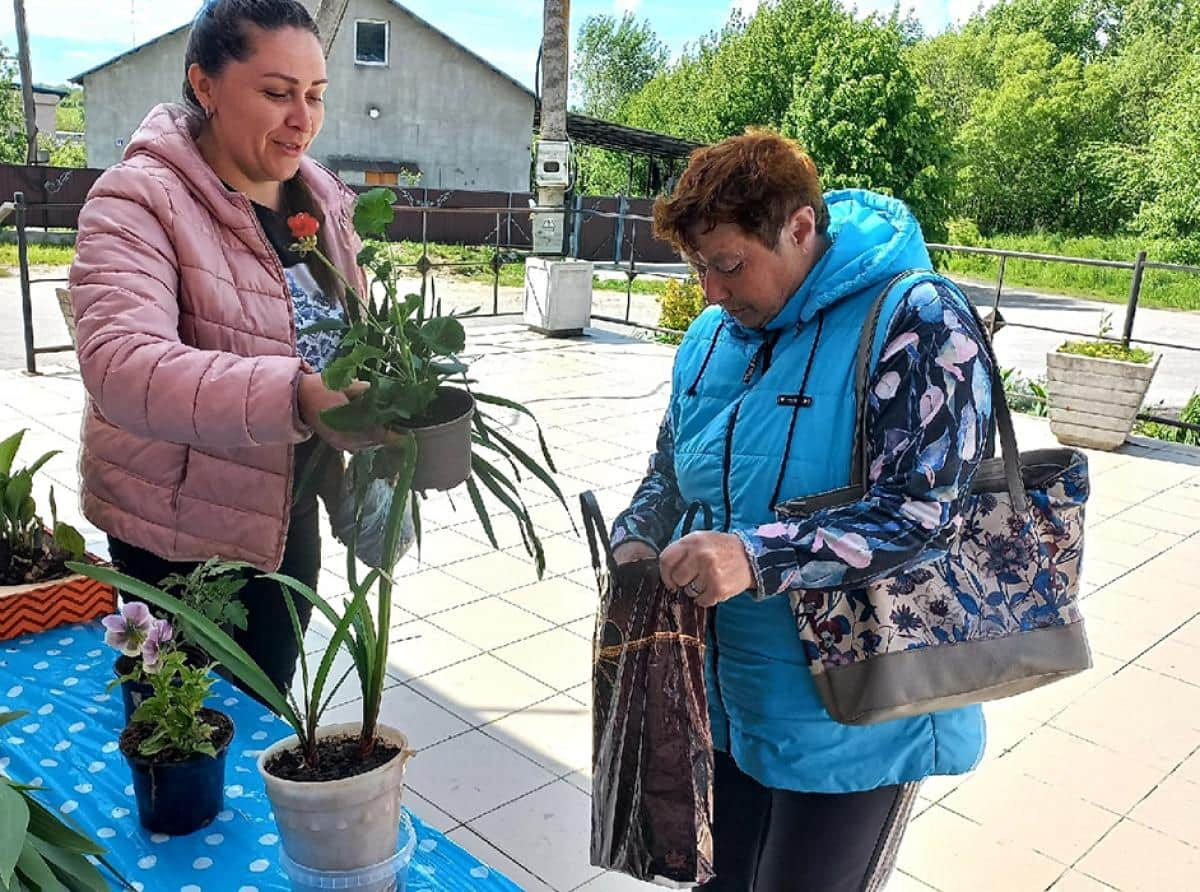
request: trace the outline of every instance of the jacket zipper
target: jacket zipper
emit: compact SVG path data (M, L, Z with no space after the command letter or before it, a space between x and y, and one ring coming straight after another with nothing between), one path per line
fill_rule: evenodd
M722 474L722 489L724 512L722 527L724 532L728 533L732 524L732 506L730 482L733 436L743 397L735 404L726 428ZM712 634L711 644L713 661L713 674L714 690L726 721L726 737L731 738L731 727L728 715L724 705L719 676L718 609L714 608L710 613L710 623ZM730 738L730 750L732 751L732 743Z

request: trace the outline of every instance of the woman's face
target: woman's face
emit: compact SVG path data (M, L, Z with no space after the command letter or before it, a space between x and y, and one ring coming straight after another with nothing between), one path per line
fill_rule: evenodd
M776 315L799 288L816 259L816 242L814 215L811 206L799 209L784 225L774 248L769 248L754 236L733 223L722 223L707 231L698 225L691 233L692 250L687 253L687 259L695 269L708 304L721 306L745 328L762 328Z
M231 60L217 76L209 76L194 64L187 74L200 103L213 112L207 124L208 160L229 185L251 194L255 188L290 180L298 171L300 160L321 129L324 117L323 95L327 84L325 61L319 40L309 31L288 27L269 31L247 25L251 52L246 61Z

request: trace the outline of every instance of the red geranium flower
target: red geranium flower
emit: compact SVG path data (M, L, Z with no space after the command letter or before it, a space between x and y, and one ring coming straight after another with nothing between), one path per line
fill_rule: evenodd
M320 223L315 217L307 213L301 212L287 218L287 223L294 238L301 239L315 237L319 231Z

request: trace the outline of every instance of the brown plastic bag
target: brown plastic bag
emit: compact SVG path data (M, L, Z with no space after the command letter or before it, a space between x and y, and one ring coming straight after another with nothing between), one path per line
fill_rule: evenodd
M704 675L705 611L687 597L661 584L657 559L616 565L605 523L591 492L581 495L582 512L600 591L594 647L593 692L593 774L591 864L662 885L686 888L712 878L712 798L713 754ZM698 510L709 510L698 502L691 510L685 527L690 527Z

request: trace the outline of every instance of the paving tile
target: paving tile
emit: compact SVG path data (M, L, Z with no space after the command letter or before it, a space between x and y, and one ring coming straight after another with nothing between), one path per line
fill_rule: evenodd
M473 821L468 826L519 863L534 865L539 876L555 889L573 889L602 872L589 864L591 804L589 797L565 782L557 781Z
M1114 888L1082 873L1070 869L1051 887L1050 892L1108 892Z
M1135 666L1130 666L1098 685L1052 720L1054 726L1155 766L1175 767L1200 744L1200 688Z
M578 887L576 892L648 892L656 887L651 884L640 881L620 873L609 871L602 874ZM894 892L893 885L888 885L889 892Z
M567 577L554 577L532 585L506 592L503 597L508 602L538 615L557 625L586 619L590 622L595 613L598 603L598 596L594 584L590 587L583 586Z
M556 690L507 665L491 655L484 654L410 682L410 686L475 726L485 724L555 696Z
M1131 818L1141 824L1195 846L1200 843L1200 785L1173 773L1165 779L1148 797L1137 805L1130 814Z
M438 569L425 569L403 577L396 582L394 600L414 617L425 618L459 606L488 598L490 593L453 577Z
M444 833L448 833L462 824L412 790L406 788L403 795L402 804L425 823Z
M460 718L408 687L401 685L386 689L382 694L379 721L401 732L407 737L411 748L420 751L469 730L471 726ZM357 699L327 711L323 720L328 723L362 721L362 699Z
M480 649L423 620L418 620L393 626L389 654L389 673L404 681L425 675L474 657L481 653Z
M422 752L411 761L406 772L406 785L457 821L466 822L553 781L556 776L521 755L477 731L471 731L436 745Z
M977 822L989 838L999 843L1012 843L1022 848L1039 852L1065 865L1073 863L1091 848L1095 841L1120 820L1120 815L1091 804L1079 797L1026 774L1006 758L978 773L941 801L940 805Z
M1075 866L1076 870L1124 892L1182 892L1196 888L1196 880L1200 872L1200 850L1127 819L1115 828Z
M557 690L561 691L576 687L590 680L592 673L592 643L559 627L518 642L493 650L494 655Z
M1113 751L1053 727L1047 727L1038 730L1005 756L1005 761L1029 775L1053 785L1059 790L1079 797L1118 814L1125 814L1154 789L1169 769L1152 767L1124 754Z
M497 597L491 596L478 601L438 613L429 618L429 622L457 637L483 650L489 650L545 632L551 628L548 622Z
M585 769L591 762L592 740L592 722L590 710L573 699L560 695L521 710L480 728L486 734L520 752L557 775Z
M511 554L503 552L495 552L446 566L444 571L455 578L475 586L486 592L497 594L537 582L536 572L531 561L519 559Z
M898 867L911 876L943 892L1006 892L1047 889L1062 873L1064 866L1043 855L1010 843L998 842L994 835L968 819L937 805L924 812L911 823L899 853Z

